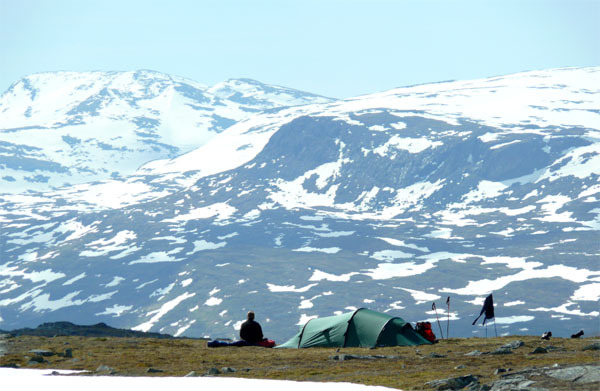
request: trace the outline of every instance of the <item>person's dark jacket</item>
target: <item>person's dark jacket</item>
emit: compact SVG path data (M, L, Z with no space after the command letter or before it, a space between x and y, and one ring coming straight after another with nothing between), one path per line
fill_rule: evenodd
M251 344L255 344L263 340L263 336L262 329L259 323L253 320L247 320L242 323L240 331L240 337L244 340Z

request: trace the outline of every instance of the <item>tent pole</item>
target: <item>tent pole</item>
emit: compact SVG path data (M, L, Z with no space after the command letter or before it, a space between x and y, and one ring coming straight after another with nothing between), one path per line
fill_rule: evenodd
M450 297L447 298L448 312L448 316L447 331L446 338L449 338L449 333L450 315Z
M444 338L443 333L439 319L435 302L433 302L432 307L436 315L436 317L439 329L440 329L440 334L442 339Z
M496 326L496 322L494 317L494 325L496 337L498 337Z

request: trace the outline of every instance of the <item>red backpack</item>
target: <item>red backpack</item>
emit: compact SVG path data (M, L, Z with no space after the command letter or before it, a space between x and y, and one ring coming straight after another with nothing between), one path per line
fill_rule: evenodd
M431 323L429 322L417 322L416 327L416 331L426 339L431 342L433 343L436 341L436 337L431 328Z

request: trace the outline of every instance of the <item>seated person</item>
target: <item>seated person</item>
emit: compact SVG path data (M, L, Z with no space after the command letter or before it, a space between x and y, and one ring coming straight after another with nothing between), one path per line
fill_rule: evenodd
M247 312L247 320L241 324L240 335L241 339L253 345L257 344L263 340L263 336L262 329L259 323L254 320L256 314L252 311Z
M234 346L240 347L245 346L260 346L268 348L272 348L276 346L275 341L263 337L261 325L254 320L255 316L254 311L249 311L247 315L247 320L241 324L240 333L241 340L232 342L226 342L218 340L209 341L206 346L211 347Z

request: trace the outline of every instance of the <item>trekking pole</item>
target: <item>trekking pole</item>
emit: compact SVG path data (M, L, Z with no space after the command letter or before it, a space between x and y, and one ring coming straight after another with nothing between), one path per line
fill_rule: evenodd
M442 339L444 338L441 326L437 312L436 306L434 301L432 304L432 310L434 310L436 315L437 322L440 330L440 334Z
M496 326L496 322L494 317L494 324L495 334L497 338L498 336Z
M447 331L446 338L449 338L449 333L450 315L450 298L448 295L446 302L446 303L448 307L448 316Z

